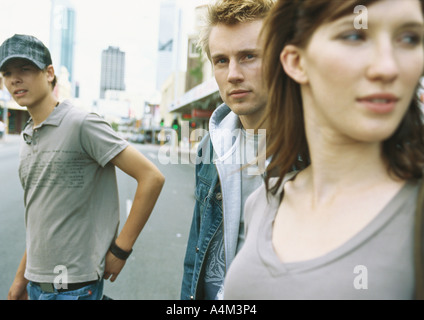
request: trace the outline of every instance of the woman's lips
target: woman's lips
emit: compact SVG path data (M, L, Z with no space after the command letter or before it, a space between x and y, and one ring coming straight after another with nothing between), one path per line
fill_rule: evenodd
M396 104L399 100L399 98L392 94L380 93L382 94L374 94L362 97L356 100L365 106L369 110L375 113L382 114L386 114L391 112L395 109Z

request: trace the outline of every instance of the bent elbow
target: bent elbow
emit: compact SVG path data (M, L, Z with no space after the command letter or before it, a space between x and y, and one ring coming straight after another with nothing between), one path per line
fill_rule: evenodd
M156 171L153 171L150 177L150 183L148 183L152 186L154 186L158 189L161 190L165 182L165 176L158 170L154 170Z
M136 178L137 181L139 186L143 186L144 188L148 188L153 191L154 190L158 191L160 192L165 182L165 178L163 174L156 168L151 169L147 172L140 173Z
M162 188L165 182L165 176L160 172L159 171L156 177L157 184L161 187L159 188Z

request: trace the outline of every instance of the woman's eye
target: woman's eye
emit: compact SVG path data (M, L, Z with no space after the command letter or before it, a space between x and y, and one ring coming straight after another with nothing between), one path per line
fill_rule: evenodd
M408 45L415 46L422 43L423 41L423 36L413 32L406 32L401 35L400 34L399 40L400 42Z
M350 31L348 32L343 33L338 37L341 39L346 41L355 42L361 41L365 40L365 36L363 33L356 31Z

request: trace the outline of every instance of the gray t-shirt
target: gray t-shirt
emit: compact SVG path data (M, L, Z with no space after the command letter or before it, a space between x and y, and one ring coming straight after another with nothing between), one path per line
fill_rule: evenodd
M246 228L246 242L230 267L225 283L225 299L235 300L250 299L286 300L329 299L412 299L414 290L413 241L414 217L418 188L417 182L408 181L379 214L363 229L349 240L334 250L320 257L300 262L282 263L273 249L272 240L272 227L279 205L279 196L271 196L268 204L264 186L259 188L247 199L245 215Z
M128 146L128 142L120 138L104 120L97 115L88 113L72 106L68 100L56 107L43 123L34 128L31 120L24 130L23 135L26 142L22 143L20 158L19 173L21 183L24 189L25 219L27 235L26 241L27 259L25 277L31 281L52 283L59 278L63 281L67 279L69 283L83 282L97 279L103 275L105 255L118 230L119 220L119 203L115 167L109 162Z

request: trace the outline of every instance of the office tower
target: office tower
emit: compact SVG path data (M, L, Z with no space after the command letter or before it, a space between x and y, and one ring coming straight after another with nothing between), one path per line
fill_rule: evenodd
M105 98L105 92L108 90L112 90L125 91L125 53L121 51L118 47L109 46L107 50L102 51L101 71L100 88L100 98L103 99Z
M74 50L75 36L75 11L70 1L68 0L51 0L51 5L50 43L49 44L50 51L53 59L53 65L57 74L60 73L61 67L65 66L69 74L69 81L73 83Z
M179 30L176 25L177 12L177 8L175 0L162 0L160 6L159 31L158 55L157 74L157 80L156 87L159 91L162 85L171 73L175 71L175 54L177 45L176 42L176 34Z

